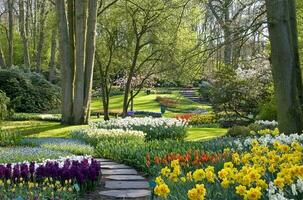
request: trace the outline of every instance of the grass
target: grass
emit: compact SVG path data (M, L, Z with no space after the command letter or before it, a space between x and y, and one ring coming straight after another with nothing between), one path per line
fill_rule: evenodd
M70 126L62 125L58 122L38 121L30 120L26 120L28 121L4 121L2 125L1 126L2 129L6 130L10 130L19 132L23 135L25 136L38 137L68 137L68 134L73 130L86 127L87 126Z
M228 129L222 128L207 128L193 127L188 129L188 134L186 140L191 141L205 140L212 139L216 137L224 136L226 134L227 130Z
M186 112L184 111L199 109L204 109L210 111L212 111L211 106L204 104L200 104L192 101L186 98L185 98L176 91L175 91L171 94L152 94L148 95L142 92L134 98L134 110L141 111L161 112L160 111L160 104L156 101L156 97L159 96L165 96L177 101L178 103L177 107L172 109L168 108L166 113L163 115L166 117L174 117L176 114ZM122 112L123 99L123 95L118 95L110 98L110 103L109 110L112 112ZM101 102L101 98L94 98L92 101L91 107L93 112L103 111L102 110L103 107Z
M1 126L2 129L16 131L20 132L22 135L26 136L43 138L46 137L56 137L65 138L69 137L69 133L74 130L88 127L88 125L82 125L70 126L62 125L58 122L38 121L29 120L27 121L5 121ZM188 135L186 140L196 141L201 140L211 139L217 137L225 135L227 129L221 128L206 128L194 127L188 129ZM95 118L94 121L98 121Z
M50 121L41 121L33 119L29 120L29 119L22 121L6 121L0 124L0 128L4 129L8 129L20 132L23 136L38 137L68 137L69 133L74 130L89 127L84 125L70 126L62 125L58 122ZM200 104L192 101L186 98L179 94L178 90L170 90L173 92L170 94L152 94L148 95L143 92L136 96L134 100L134 109L139 111L143 111L160 112L160 104L156 100L157 96L163 96L168 97L177 101L178 103L176 108L168 108L164 116L167 117L174 117L178 114L182 113L189 110L204 109L210 111L212 110L211 106L204 104ZM224 135L226 133L226 129L216 128L202 128L197 127L193 128L189 128L187 140L192 140L192 141L209 139L220 136ZM118 95L110 97L110 112L122 112L123 95ZM94 98L91 105L92 111L95 112L102 111L102 103L101 98ZM92 121L97 121L102 119L92 118Z

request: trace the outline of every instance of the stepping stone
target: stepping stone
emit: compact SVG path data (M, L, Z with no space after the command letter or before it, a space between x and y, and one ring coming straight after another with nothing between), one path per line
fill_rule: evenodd
M111 162L112 160L101 158L96 158L95 160L99 161L100 162Z
M150 191L146 190L110 190L106 191L99 192L99 194L104 197L106 197L112 199L127 199L146 200L150 199L151 193Z
M133 169L112 169L108 170L101 170L102 175L137 175L137 171Z
M120 165L118 163L110 161L104 161L100 163L102 164L100 165Z
M121 189L148 189L149 187L149 185L147 181L105 181L105 188L108 189L116 189L114 190Z
M109 164L104 164L102 165L101 163L101 169L130 169L130 167L122 164L118 164L114 165L111 164L107 165Z
M132 181L141 180L145 180L142 176L134 175L111 175L104 178L107 179L112 180L125 181Z

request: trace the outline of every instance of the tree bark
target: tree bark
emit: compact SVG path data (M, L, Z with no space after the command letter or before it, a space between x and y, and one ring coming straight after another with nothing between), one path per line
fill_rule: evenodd
M96 45L95 46L96 40L96 31L97 9L97 0L88 0L88 6L89 14L87 20L87 25L86 42L86 46L85 67L85 75L84 96L84 123L88 123L88 121L90 114L91 90L92 92L93 78L94 64Z
M278 1L266 0L268 22L272 56L272 67L277 103L277 112L280 131L287 134L294 133L301 133L303 124L302 110L299 99L297 82L297 65L298 65L296 56L298 53L294 43L295 38L293 38L297 30L294 29L293 25L290 21L290 17L288 0L280 0Z
M86 30L87 26L86 22L87 14L87 0L76 0L75 9L75 33L76 55L76 70L75 79L74 102L74 106L73 110L74 118L74 123L76 124L80 124L84 122L84 111L83 113L84 106L83 108L84 102L84 85L85 81L84 77L85 65L85 54L86 42L85 44L86 38Z
M3 68L7 67L6 66L4 57L1 46L0 48L0 69Z
M14 25L13 14L13 8L14 0L8 0L8 27L9 25L8 32L9 32L8 37L8 64L7 62L8 67L12 67L14 63L13 58L13 39L14 41L13 32Z
M29 53L28 38L25 27L25 21L24 0L19 0L19 24L20 34L22 39L23 45L23 55L24 63L25 67L30 68L30 58Z
M55 63L56 57L57 41L57 27L55 27L52 32L51 45L51 53L49 65L49 75L48 80L51 82L53 82L55 78L56 67Z
M58 21L58 28L60 32L59 37L60 59L61 63L61 67L62 81L62 95L62 104L61 108L62 118L62 124L72 124L73 122L72 118L73 104L73 71L71 66L72 62L70 44L69 30L68 28L67 17L65 7L65 1L60 0L56 0L57 13Z
M45 37L44 33L45 23L47 17L47 13L45 7L46 7L46 3L44 0L41 5L40 16L39 36L39 39L37 47L36 64L36 68L37 72L41 72L41 64L42 54L44 43Z

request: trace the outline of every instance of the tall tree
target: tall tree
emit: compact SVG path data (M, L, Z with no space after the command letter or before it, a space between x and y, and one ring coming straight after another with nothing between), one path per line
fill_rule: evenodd
M278 1L266 0L267 13L268 19L268 25L271 47L271 54L272 67L277 103L277 110L279 126L280 131L286 133L301 133L303 129L302 105L300 103L300 99L302 91L302 84L301 75L298 75L302 72L297 68L300 66L298 49L295 4L295 0L280 0Z
M14 4L14 0L9 0L7 1L8 5L8 59L7 63L8 67L14 66L12 65L14 64L13 55L14 50L13 48L14 32L13 34L14 28L14 18L13 14Z
M83 124L87 123L90 115L90 100L91 93L95 51L95 38L97 11L97 0L76 0L68 1L67 10L66 7L65 1L59 0L56 1L57 9L57 13L59 24L60 46L59 50L61 59L62 79L64 79L62 86L62 123L69 124Z
M23 44L23 54L24 64L28 69L30 66L30 58L29 53L28 36L26 30L25 13L25 3L24 5L25 0L19 0L19 29Z

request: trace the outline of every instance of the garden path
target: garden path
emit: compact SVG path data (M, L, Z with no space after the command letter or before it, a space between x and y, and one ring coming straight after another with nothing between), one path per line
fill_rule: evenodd
M95 191L81 198L80 200L110 200L115 199L136 200L146 200L150 199L151 193L148 181L143 177L139 175L137 171L126 165L117 163L110 160L100 158L102 159L97 159L101 164L101 171L102 175L101 184Z

